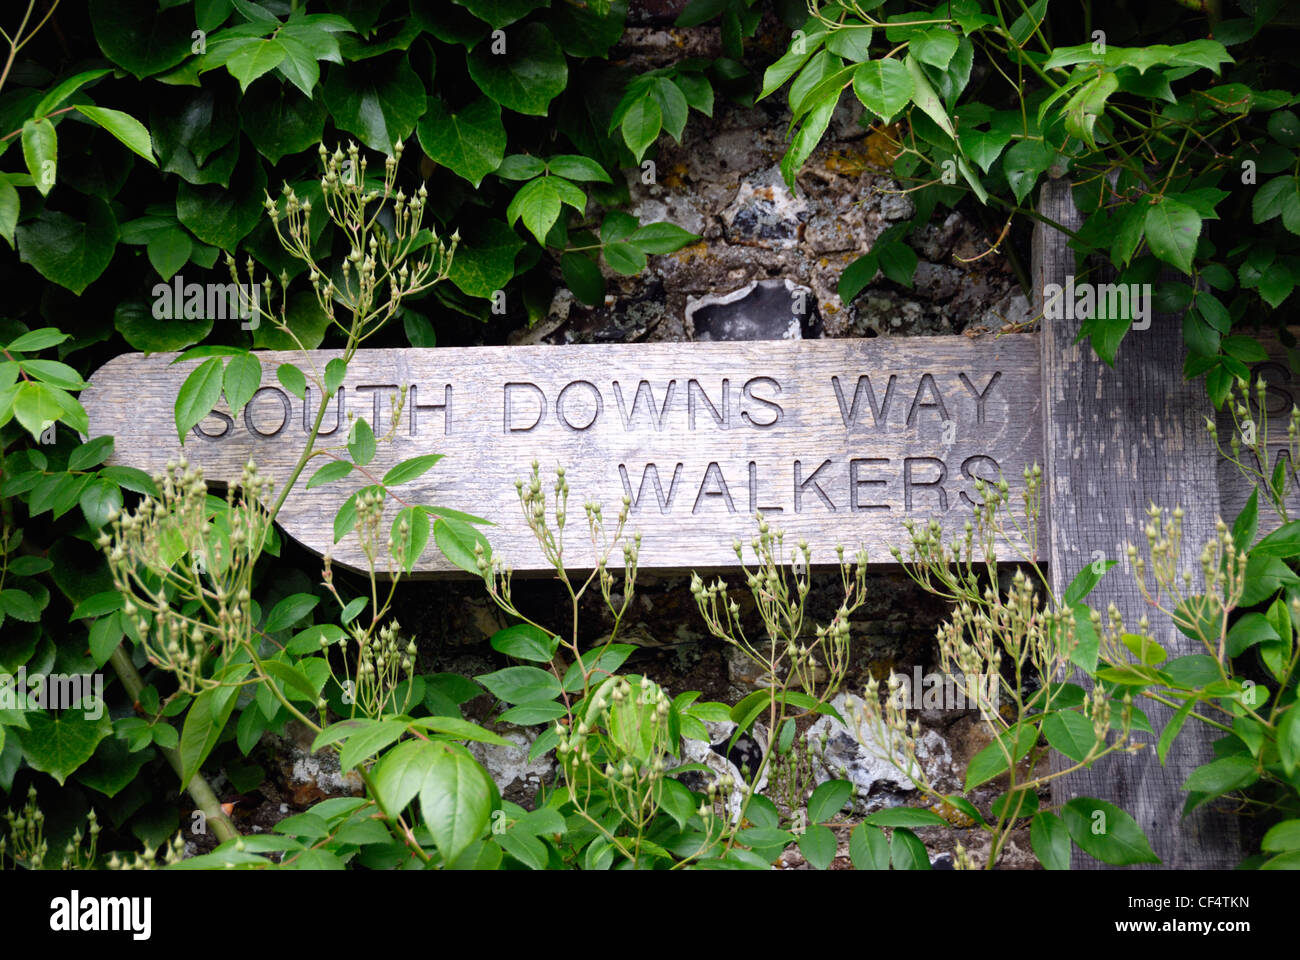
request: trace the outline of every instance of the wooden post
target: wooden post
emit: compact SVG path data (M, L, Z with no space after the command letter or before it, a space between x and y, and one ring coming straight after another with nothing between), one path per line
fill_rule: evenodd
M1135 585L1123 551L1128 541L1145 550L1146 509L1150 505L1184 508L1184 562L1199 575L1198 553L1213 533L1219 509L1216 454L1203 420L1212 410L1202 382L1184 382L1181 317L1156 314L1147 330L1131 330L1118 350L1114 370L1101 361L1087 342L1075 345L1080 319L1042 320L1041 346L1050 577L1058 597L1078 571L1101 556L1119 561L1088 600L1103 613L1113 602L1131 629L1148 613L1153 635L1173 657L1204 652L1196 642L1180 634L1163 615L1151 611ZM1161 767L1150 736L1151 745L1136 755L1112 755L1081 772L1053 781L1053 801L1060 805L1079 795L1110 801L1135 817L1165 868L1234 868L1242 858L1237 817L1203 807L1185 819L1181 816L1186 794L1181 788L1191 771L1212 758L1210 729L1189 721ZM1075 271L1075 256L1062 233L1039 222L1034 232L1034 278L1036 310L1042 315L1044 284L1065 282ZM1084 219L1074 207L1069 182L1049 180L1042 189L1039 208L1045 217L1074 231ZM1145 700L1140 703L1158 734L1171 716L1171 710ZM1105 866L1076 851L1074 865L1083 869Z

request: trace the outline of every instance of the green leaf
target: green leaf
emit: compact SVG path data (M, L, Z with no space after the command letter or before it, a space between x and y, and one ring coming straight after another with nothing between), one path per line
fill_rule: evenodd
M1095 588L1102 578L1118 562L1113 560L1105 560L1098 563L1089 563L1081 569L1064 592L1063 599L1064 605L1072 608L1083 601Z
M186 436L195 425L210 413L221 397L223 376L223 365L220 357L212 357L202 363L188 375L177 395L174 413L179 437L183 445Z
M320 603L320 598L310 594L300 593L289 596L277 603L268 616L264 629L269 634L294 626L310 613Z
M241 92L246 92L249 85L258 78L279 66L287 54L286 48L277 38L249 38L241 42L235 51L226 58L225 65L230 74L240 83Z
M597 162L587 157L578 155L560 155L549 158L546 162L547 168L550 173L575 181L597 181L605 183L612 183L610 176Z
M476 564L475 545L482 545L484 557L490 560L491 556L490 546L483 535L467 522L450 516L439 516L434 525L434 533L435 541L445 557L459 568L475 576L481 576Z
M1091 721L1072 709L1052 714L1045 718L1042 725L1042 731L1049 744L1061 753L1077 762L1081 762L1096 745L1097 741Z
M919 108L955 141L956 137L955 131L937 95L928 81L920 64L909 54L903 61L913 83L912 99Z
M429 97L426 111L417 124L417 134L421 147L428 156L478 187L485 176L498 168L503 160L506 143L506 131L502 124L500 105L484 96L470 102L458 113L452 114L438 97Z
M905 828L894 829L891 841L891 862L895 870L928 870L932 869L925 846L911 831Z
M195 25L194 13L189 6L161 9L156 0L90 0L90 17L96 40L106 57L139 78L163 72L175 66L190 55L192 42L191 33Z
M1160 863L1160 858L1151 850L1148 840L1134 819L1120 808L1099 799L1080 797L1068 802L1063 809L1062 818L1070 836L1081 849L1097 859L1112 865L1130 865L1140 863Z
M1261 850L1282 852L1300 850L1300 819L1292 819L1277 823L1271 827L1265 835L1261 843Z
M307 385L305 376L301 369L290 363L283 363L278 365L276 372L277 379L288 392L299 399L304 399Z
M1031 844L1035 854L1045 870L1068 870L1070 866L1070 836L1064 821L1054 813L1043 811L1036 814L1031 822Z
M394 518L390 534L394 544L392 552L404 571L410 573L428 543L430 531L430 520L424 507L406 507L399 511ZM401 528L404 523L407 528L407 534L403 536Z
M1160 763L1164 765L1170 748L1197 701L1197 697L1188 697L1173 715L1162 731L1157 743L1157 752Z
M499 746L515 748L517 745L477 724L457 717L445 716L420 717L409 721L410 725L442 734L448 735L458 740L469 740L493 744ZM475 687L467 699L470 699L480 691ZM554 832L563 832L562 828Z
M495 788L483 767L469 755L440 744L430 744L434 752L419 791L420 804L426 826L445 862L451 862L486 830L491 812Z
M41 608L31 595L22 590L14 588L0 590L0 611L9 617L25 622L34 623L40 620Z
M911 99L913 88L912 76L904 64L893 58L862 63L856 70L853 77L853 89L859 100L886 123L899 114Z
M642 225L624 239L645 254L653 254L658 255L670 253L701 239L700 235L694 234L673 223L661 221ZM606 238L602 236L605 240L622 238Z
M181 223L203 242L230 252L257 226L264 213L266 178L261 161L254 155L250 155L237 165L228 189L218 185L195 186L183 181L178 184L176 199L176 214Z
M36 118L43 118L51 112L61 106L70 95L87 84L114 71L110 68L98 68L77 73L61 82L48 92L31 111L31 117Z
M451 264L449 278L463 292L471 296L490 299L513 278L516 255L525 245L507 224L495 219L486 219L463 229L462 241Z
M57 136L53 123L47 120L26 120L22 127L22 150L27 167L39 192L44 196L48 194L55 184L57 171Z
M850 833L849 853L856 870L889 870L890 856L888 839L880 828L864 823L859 823Z
M486 22L495 29L503 28L517 21L533 10L548 4L548 0L452 0L454 2L470 11L475 17Z
M443 458L443 454L427 454L402 461L387 471L381 481L384 486L393 486L409 482L424 474Z
M350 735L339 753L340 771L346 772L398 740L406 730L406 723L399 721L379 721L371 720Z
M26 713L27 729L12 728L23 748L23 756L33 769L50 774L62 786L70 775L90 759L100 742L112 734L112 722L104 710L96 720L86 719L83 711L70 709L57 712L46 710L31 710Z
M396 140L407 140L427 106L426 90L420 79L403 56L392 59L382 58L330 68L323 90L324 101L338 127L357 136L364 144L374 150L391 156Z
M188 785L216 744L237 702L236 687L221 687L204 690L191 703L182 728L179 749L182 766L181 781L183 788ZM240 679L251 669L250 664L243 664L227 677L231 680Z
M909 827L949 826L948 822L938 814L926 809L903 807L893 807L878 811L863 818L863 822L879 827Z
M506 668L474 678L499 699L512 704L553 700L561 694L561 683L549 672L533 667L516 666Z
M810 823L818 824L831 820L849 800L853 784L844 780L829 780L818 786L809 798L807 806Z
M505 53L494 53L492 42L480 42L467 57L469 75L485 95L505 107L520 113L536 116L546 116L551 101L563 91L568 81L567 60L545 24L530 22L507 34Z
M1007 771L1008 766L1006 754L1011 753L1015 762L1019 762L1029 751L1037 740L1037 731L1032 724L1018 724L1002 734L997 740L981 750L973 757L967 769L965 788L967 792Z
M816 147L825 132L838 101L840 93L839 89L833 89L822 99L812 105L781 161L781 171L786 184L793 189L795 175Z
M328 112L322 98L314 98L294 87L268 79L257 84L252 96L244 99L239 108L239 125L258 151L273 164L290 155L300 153L321 141Z
M1050 167L1056 159L1057 154L1051 147L1040 141L1022 140L1009 148L1003 158L1003 171L1018 203L1022 203L1032 190L1040 175Z
M115 516L122 511L123 500L120 490L116 484L104 479L96 479L85 487L80 494L79 503L87 522L92 530L96 530L108 523Z
M286 696L292 699L304 700L315 703L318 691L306 674L297 667L279 660L267 659L262 661L263 668L268 675L284 684ZM304 664L309 661L299 661Z
M644 270L647 264L646 255L632 244L624 242L615 242L604 245L604 255L607 263L615 272L627 276L636 276Z
M35 218L17 227L16 234L21 260L31 265L45 278L79 295L100 276L111 261L118 237L117 223L109 206L100 197L89 197L86 205L87 219L83 224L66 214L45 209Z
M128 114L117 110L84 104L76 106L77 111L102 127L131 150L153 165L158 166L153 154L152 140L147 128L139 121Z
M1160 259L1187 274L1192 273L1192 262L1201 228L1202 218L1191 206L1164 196L1157 202L1148 207L1144 223L1146 238L1152 252Z
M243 408L261 386L262 370L260 359L251 354L238 354L231 357L226 366L223 379L223 389L232 415L238 417Z
M566 285L578 300L591 306L598 306L604 303L605 289L605 280L596 262L588 256L575 252L568 252L561 257L561 273Z
M339 480L347 476L352 471L352 464L342 460L337 460L328 463L316 470L305 485L308 490Z
M802 854L811 866L818 870L825 870L829 868L836 854L837 842L834 832L824 826L815 823L809 825L805 831L798 839L798 845Z
M28 332L21 335L8 344L6 349L11 353L20 352L37 352L59 344L69 339L68 335L53 327L42 327Z
M512 225L521 218L526 226L542 245L546 246L546 236L558 218L563 204L568 203L581 213L585 204L585 198L579 190L576 197L567 188L577 189L567 181L555 176L543 176L529 182L513 197L507 209L507 220Z
M942 70L946 70L953 55L958 50L959 38L957 34L949 30L941 28L932 28L919 33L912 37L909 44L909 53L918 60Z
M1280 760L1287 776L1294 776L1300 761L1300 702L1293 701L1283 714L1277 728L1277 746Z
M347 446L349 453L357 465L364 466L370 463L376 452L376 440L372 429L367 421L363 418L358 418L354 421L350 431Z
M663 116L658 102L648 95L635 101L625 113L621 125L623 138L638 164L648 148L657 138L663 125Z
M561 638L549 634L530 624L517 624L499 631L492 636L490 642L493 649L517 659L546 663L552 660Z

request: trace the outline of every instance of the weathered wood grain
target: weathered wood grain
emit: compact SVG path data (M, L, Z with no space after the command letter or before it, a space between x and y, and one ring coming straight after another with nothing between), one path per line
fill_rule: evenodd
M1184 382L1181 317L1155 315L1149 329L1130 331L1119 349L1114 370L1106 366L1087 343L1075 344L1081 320L1043 320L1041 337L1050 532L1050 574L1058 597L1082 566L1102 557L1120 561L1087 601L1104 612L1113 602L1130 626L1151 612L1135 585L1123 551L1129 541L1145 547L1143 528L1148 504L1184 507L1184 563L1197 572L1200 548L1212 537L1219 510L1217 455L1205 429L1204 417L1212 411L1203 382ZM1076 796L1093 796L1112 802L1134 816L1167 868L1228 868L1241 860L1236 818L1202 808L1184 820L1181 816L1185 795L1180 786L1194 768L1213 758L1206 726L1189 722L1161 767L1150 736L1134 734L1152 744L1136 755L1112 755L1091 768L1053 781L1053 801L1061 805ZM1044 286L1075 273L1075 257L1062 233L1039 222L1035 229L1034 278L1038 312L1042 312ZM1039 208L1046 217L1075 230L1081 222L1066 182L1050 181L1043 186ZM1206 652L1158 613L1151 615L1151 631L1172 657ZM1140 704L1158 733L1172 715L1170 710L1145 700ZM1075 867L1104 866L1076 851ZM1071 762L1054 754L1054 770Z
M566 557L575 568L594 562L581 510L585 498L597 499L612 518L626 492L635 502L629 527L642 532L641 567L674 569L734 564L733 538L752 538L754 508L761 508L792 540L808 539L815 562L834 562L834 544L867 548L873 562L889 562L888 546L903 544L905 515L922 520L968 512L974 477L996 478L1000 467L1015 486L1025 465L1042 459L1038 346L1032 335L976 339L962 337L819 341L374 350L359 352L324 421L325 443L342 443L350 415L365 417L381 435L391 427L390 400L402 384L410 389L393 438L367 468L375 479L398 460L433 452L446 458L422 478L394 489L408 503L445 506L488 518L497 525L486 530L495 552L521 571L541 569L542 556L523 521L514 483L538 459L548 488L556 465L565 465L571 492ZM177 390L197 361L171 365L173 355L125 355L100 368L84 396L93 435L115 435L115 461L154 472L181 453L172 416ZM224 403L187 438L183 454L212 480L233 480L248 459L282 482L305 444L304 404L280 388L272 371L302 355L261 353L265 384L237 420ZM361 560L354 536L333 545L332 517L353 489L373 481L354 472L348 479L308 491L297 488L280 515L285 530L301 542L350 566ZM431 547L417 564L421 573L449 571L450 565ZM336 354L316 351L309 359L319 369Z

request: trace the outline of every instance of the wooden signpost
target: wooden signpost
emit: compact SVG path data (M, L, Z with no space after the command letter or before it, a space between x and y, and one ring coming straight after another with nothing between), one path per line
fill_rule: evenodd
M397 461L424 454L446 454L433 470L393 491L408 503L445 506L489 519L492 549L520 571L543 569L543 557L523 519L515 485L537 459L545 477L563 465L571 490L570 514L581 527L583 501L595 499L612 518L626 495L633 502L628 527L643 533L639 563L645 569L681 569L734 563L733 540L755 535L754 512L761 510L793 540L808 539L816 562L833 562L836 543L887 562L889 546L905 542L902 521L969 513L976 479L1018 481L1025 466L1042 460L1037 341L1028 335L972 340L964 338L372 350L358 352L324 420L322 444L342 445L351 416L365 418L379 436L392 432L370 465L339 482L305 490L305 474L279 516L287 533L314 550L354 566L362 563L355 536L333 543L334 513L355 488L376 482ZM320 396L309 391L306 404L280 387L270 372L282 361L322 367L334 354L318 351L304 364L301 355L261 353L265 383L236 418L223 403L194 429L181 449L173 419L174 397L196 361L172 365L173 355L122 355L97 372L84 396L93 435L112 434L116 441L115 461L153 471L183 455L212 481L235 480L249 459L282 483L303 449ZM584 531L571 527L565 552L574 568L595 562ZM435 549L428 549L416 571L433 574L454 569ZM403 386L407 391L395 424L393 404Z
M334 544L333 515L348 495L403 459L433 452L447 455L433 470L394 491L407 504L438 505L486 517L493 550L521 572L546 568L524 521L515 486L538 460L545 475L565 466L574 502L565 558L573 568L593 563L580 512L584 499L600 501L609 518L627 495L632 502L630 528L641 531L641 568L671 570L733 565L733 540L750 540L759 509L792 539L807 539L815 562L834 560L833 546L866 547L876 563L904 540L903 519L940 519L950 531L969 515L976 477L1021 485L1024 466L1040 462L1045 470L1047 539L1039 546L1058 597L1080 568L1099 559L1121 561L1088 601L1102 611L1113 603L1134 627L1147 608L1123 562L1126 542L1141 542L1146 506L1185 507L1185 561L1191 569L1221 510L1231 520L1247 491L1234 471L1221 472L1203 420L1210 411L1203 384L1183 382L1180 319L1156 316L1149 329L1131 331L1112 370L1076 341L1080 319L1045 321L1039 335L851 340L372 350L356 355L325 419L323 443L343 445L350 417L363 417L386 440L365 471L309 491L301 481L279 517L288 535L344 564L361 562L354 537ZM100 369L83 395L92 434L116 437L115 462L154 471L183 454L213 481L233 481L250 458L282 483L307 440L306 406L268 376L238 417L221 405L180 444L173 421L174 398L194 362L171 365L171 355L126 355ZM1181 820L1182 782L1211 755L1205 727L1188 726L1162 769L1151 749L1052 781L1056 803L1080 794L1106 798L1135 815L1165 866L1232 867L1242 859L1235 820L1204 808ZM1035 235L1035 287L1066 283L1076 267L1064 235L1040 225ZM1078 223L1066 184L1046 185L1040 208L1057 223ZM1152 626L1171 657L1203 651L1157 615ZM417 574L449 572L450 564L430 548L416 566ZM302 355L263 353L264 371L284 362L303 364ZM307 361L321 370L334 354L317 351ZM1157 730L1169 711L1148 710ZM406 389L395 423L392 401Z

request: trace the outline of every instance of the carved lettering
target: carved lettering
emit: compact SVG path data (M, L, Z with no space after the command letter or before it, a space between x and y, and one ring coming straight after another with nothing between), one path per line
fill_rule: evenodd
M244 409L243 417L246 428L250 433L260 437L272 437L277 436L282 432L292 416L291 403L287 394L277 387L265 386L258 389L249 400ZM280 422L274 429L267 431L260 429L254 421L254 411L260 398L267 394L274 394L280 401L282 413Z
M836 506L817 481L818 474L833 462L827 458L805 479L802 475L802 463L799 459L794 461L794 509L796 513L802 512L803 493L810 486L830 512L836 512Z
M715 462L710 462L707 467L692 509L693 514L699 514L705 497L722 496L729 513L735 513L735 507L728 487L719 464ZM716 484L716 489L708 489L711 481Z
M677 485L683 470L683 464L679 462L675 467L666 497L663 490L657 467L653 462L644 467L640 485L634 497L625 464L618 464L618 470L626 496L632 499L631 512L638 512L645 500L645 487L648 478L652 484L661 514L667 514L671 508Z
M874 424L878 429L887 418L889 407L897 379L897 375L890 375L887 384L883 403L878 405L869 375L860 375L857 381L851 406L846 403L838 377L833 376L831 380L845 428L851 428L857 425L859 416L859 404L864 395L872 411Z
M565 428L578 432L585 431L595 425L603 411L603 402L599 389L589 381L583 380L577 380L569 383L561 390L555 401L555 410L557 419ZM586 388L594 400L589 419L584 423L579 422L575 423L566 411L566 399L575 388Z
M783 407L772 400L757 396L754 392L754 388L759 385L770 385L774 390L775 395L780 395L782 391L780 383L772 377L764 376L758 376L746 381L742 388L742 395L744 399L753 401L762 405L771 411L771 418L763 421L756 420L748 411L742 410L741 417L744 422L761 429L776 426L783 419Z
M931 374L925 372L920 379L915 396L907 417L907 424L910 428L915 425L919 410L930 409L936 410L940 421L948 420L949 416L942 396ZM928 390L934 401L921 402L922 393Z
M757 464L751 460L748 465L749 512L751 514L761 511L765 513L783 513L783 507L772 505L759 505L759 486Z
M674 396L677 381L675 379L668 382L664 399L662 405L656 409L654 401L653 388L647 380L639 380L633 399L631 411L627 411L619 381L613 381L613 389L620 414L625 430L633 430L632 423L636 419L644 392L646 399L645 405L655 431L661 431L664 424L664 416Z
M985 404L990 392L1002 377L1001 371L995 371L983 391L978 391L964 372L959 374L959 378L976 402L976 423L981 424L985 423L986 417Z
M860 501L861 492L860 488L866 486L876 486L887 487L889 481L881 479L863 479L859 472L862 467L874 464L888 464L892 461L888 458L854 458L849 461L849 496L851 512L862 512L876 510L891 510L890 504L884 503L864 503Z
M723 378L721 384L721 402L722 412L720 413L710 400L702 386L694 379L688 380L688 426L690 430L696 430L696 395L702 400L714 422L724 430L729 429L730 423L730 379Z
M408 404L410 409L409 418L409 435L414 436L418 433L418 411L442 411L444 424L443 434L449 436L452 432L452 406L453 388L451 384L445 384L443 394L443 402L427 403L419 403L418 398L418 384L412 384L409 388Z
M947 465L940 459L932 457L906 457L904 461L904 505L907 512L913 511L913 488L931 488L938 496L940 511L946 512L948 508L947 494L942 485L947 476ZM917 480L914 476L914 470L917 465L931 465L938 468L938 478L931 480Z
M529 432L538 427L544 419L546 411L546 398L544 392L535 384L528 382L509 382L503 385L503 433ZM538 403L537 411L532 423L526 426L516 426L513 421L512 398L512 391L529 390L535 395Z

